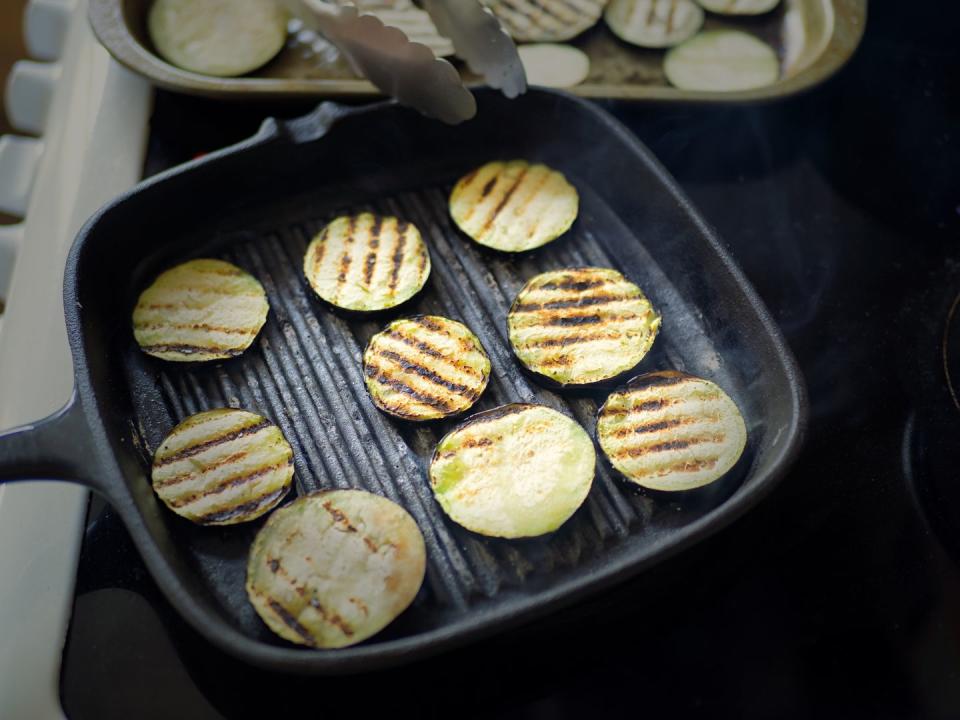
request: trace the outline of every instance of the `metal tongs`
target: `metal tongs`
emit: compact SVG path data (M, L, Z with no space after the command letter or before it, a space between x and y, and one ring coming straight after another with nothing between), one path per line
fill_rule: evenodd
M429 47L412 41L399 29L386 25L372 14L365 14L352 5L339 6L324 0L279 0L293 16L299 18L307 28L321 34L343 53L357 73L365 77L383 92L431 117L453 124L473 118L477 110L476 101L451 63L435 56ZM490 86L499 89L510 99L526 91L526 76L515 45L492 12L476 0L423 0L422 4L441 34L450 39L458 57L464 60L472 72L483 77Z

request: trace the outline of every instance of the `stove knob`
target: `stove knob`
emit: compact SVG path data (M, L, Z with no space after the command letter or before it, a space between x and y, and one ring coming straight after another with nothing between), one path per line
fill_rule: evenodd
M35 59L47 61L57 60L61 56L71 15L76 3L72 0L30 0L24 12L24 39L29 55Z
M40 63L29 60L22 60L15 63L7 79L5 100L8 119L15 128L23 132L38 135L43 133L50 104L60 72L60 66L56 63Z
M37 139L11 135L0 136L0 212L23 218L26 213L31 188L43 149L43 142Z

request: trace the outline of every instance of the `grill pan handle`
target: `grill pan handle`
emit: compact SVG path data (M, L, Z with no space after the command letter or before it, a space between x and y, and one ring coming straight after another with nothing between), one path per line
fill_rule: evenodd
M97 482L102 473L96 472L96 448L81 404L75 392L65 407L44 419L0 433L0 484L20 480L59 480L79 483L101 492L105 489Z
M282 134L295 144L304 144L320 139L339 121L347 116L369 112L385 105L395 105L397 101L388 101L360 107L353 107L325 100L312 111L302 116L287 120L276 120L270 117L265 121L258 135Z

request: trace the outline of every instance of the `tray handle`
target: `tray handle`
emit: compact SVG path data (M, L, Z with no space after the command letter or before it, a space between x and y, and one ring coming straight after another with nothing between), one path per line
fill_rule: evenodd
M61 409L44 419L5 431L0 432L0 484L22 480L57 480L78 483L105 493L96 473L96 447L82 407L75 392L69 402Z

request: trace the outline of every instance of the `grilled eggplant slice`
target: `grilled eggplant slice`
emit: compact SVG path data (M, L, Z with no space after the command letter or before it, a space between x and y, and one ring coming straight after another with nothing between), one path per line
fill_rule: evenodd
M720 478L734 466L745 448L747 433L742 415L733 400L720 388L710 381L675 371L662 371L640 375L609 396L599 413L597 432L600 445L613 466L632 482L647 488L663 491L686 491L709 484Z
M779 76L779 62L775 51L766 43L747 33L731 30L715 30L701 33L669 50L664 61L664 72L670 83L683 90L724 92L748 90L763 87L776 82Z
M589 436L579 424L565 415L545 406L529 404L509 404L475 415L445 436L437 446L430 468L430 479L434 494L442 508L455 522L476 533L493 537L516 538L539 536L556 530L573 515L589 494L595 471L595 450Z
M771 11L779 4L780 0L697 0L702 7L711 12L727 15L756 15L765 13Z
M162 501L174 512L198 524L211 525L231 525L255 519L274 508L289 490L294 471L292 450L279 428L257 414L237 409L224 408L206 411L189 417L175 427L165 439L155 454L152 470L153 488Z
M420 421L444 418L466 411L478 400L488 383L491 367L490 361L478 338L462 323L439 316L421 316L393 321L382 331L371 338L363 357L366 386L375 405L386 413L402 419Z
M398 306L418 293L427 281L431 268L429 252L416 225L393 217L385 217L366 212L358 215L338 217L326 226L310 243L304 259L304 274L318 296L335 306L349 311L366 312L384 310Z
M449 207L452 218L460 229L480 244L500 251L521 252L537 248L557 238L570 228L577 216L579 203L577 191L561 173L542 164L531 164L524 160L514 160L507 162L490 162L472 171L458 181L450 196Z
M155 0L148 15L148 32L156 49L165 60L185 70L213 76L236 76L250 72L265 64L281 50L286 40L287 15L275 0Z
M386 498L359 490L337 490L305 496L276 511L259 532L250 551L246 582L247 594L257 613L274 633L291 642L317 648L340 648L361 642L383 629L410 605L423 582L426 562L425 544L417 524L404 509Z
M613 269L587 267L546 272L529 280L515 300L507 318L509 338L517 357L526 368L560 385L589 385L616 377L636 367L651 348L662 321L639 287Z
M263 287L254 277L230 263L213 259L198 259L184 263L164 272L140 296L133 313L134 336L143 351L150 355L169 361L204 361L230 358L239 355L250 346L266 321L269 305Z
M693 36L704 23L704 11L692 0L612 0L605 10L605 21L612 31L622 40L641 47L650 48L661 48L673 46Z
M589 76L590 62L588 55L577 48L567 45L548 43L521 45L518 52L530 85L549 87L572 87L581 83Z
M512 37L519 42L562 42L573 38L591 28L600 18L607 0L484 0L485 4L492 10Z

